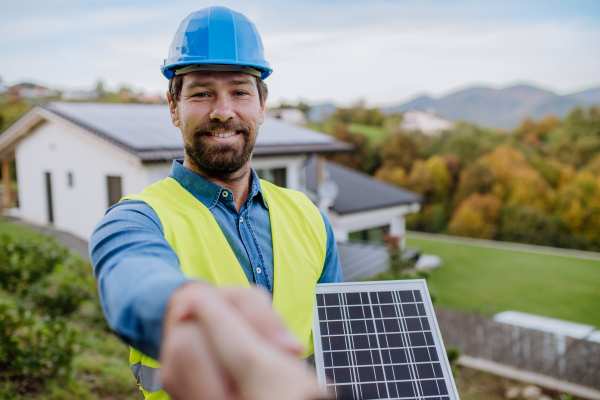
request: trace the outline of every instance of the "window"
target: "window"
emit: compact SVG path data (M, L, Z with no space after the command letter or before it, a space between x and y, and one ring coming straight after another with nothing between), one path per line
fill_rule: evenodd
M70 171L67 175L67 179L68 187L73 187L73 175Z
M119 202L122 196L122 185L120 176L107 176L107 181L108 203L108 208L115 204Z
M274 184L281 187L287 187L287 181L286 177L287 173L286 168L274 168L270 169L257 169L255 170L259 178L265 180Z

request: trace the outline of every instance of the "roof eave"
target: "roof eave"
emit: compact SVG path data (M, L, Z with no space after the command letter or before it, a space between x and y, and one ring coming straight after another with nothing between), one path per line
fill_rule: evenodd
M364 212L368 211L372 211L401 206L407 206L420 205L423 201L421 198L420 200L401 202L397 202L383 205L375 207L366 207L358 208L346 211L340 211L333 207L331 209L341 216Z

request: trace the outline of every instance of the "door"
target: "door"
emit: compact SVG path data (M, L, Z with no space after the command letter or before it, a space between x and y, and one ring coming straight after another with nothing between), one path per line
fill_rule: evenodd
M53 224L54 221L53 212L52 186L51 173L46 171L45 176L46 189L47 209L47 215L48 223Z

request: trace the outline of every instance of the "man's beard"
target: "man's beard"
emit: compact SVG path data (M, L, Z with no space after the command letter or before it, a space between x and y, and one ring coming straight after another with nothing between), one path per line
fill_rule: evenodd
M244 166L251 156L257 135L257 132L249 125L234 122L229 120L224 122L212 120L210 122L195 129L192 135L191 143L185 143L184 148L186 154L190 157L192 162L200 169L215 177L222 177L227 176L237 171ZM234 132L238 135L243 135L243 140L238 140L234 143L221 144L214 141L209 138L210 133L216 131Z

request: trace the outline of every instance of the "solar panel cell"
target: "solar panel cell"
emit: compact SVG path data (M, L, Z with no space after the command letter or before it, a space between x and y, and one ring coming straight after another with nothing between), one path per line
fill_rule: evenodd
M327 317L325 317L329 320L338 320L342 319L342 312L340 307L327 307L325 308Z
M345 333L344 324L344 323L340 321L335 321L337 322L329 322L327 323L328 327L328 334L331 335L340 335Z
M385 328L385 332L400 332L400 327L397 319L384 319L383 322Z
M329 336L330 348L332 350L345 350L349 347L347 347L346 337L344 336L331 336L330 338Z
M427 344L426 342L424 333L420 332L415 332L413 333L409 333L408 337L409 335L410 346L424 346Z
M435 378L434 372L432 364L416 364L418 376L419 379L434 378Z
M397 382L396 385L398 392L398 397L403 398L407 398L414 397L415 395L415 391L412 382Z
M360 387L361 391L361 395L360 399L375 399L380 398L376 384L372 383L373 384L361 384Z
M349 320L350 319L365 318L363 311L363 307L359 306L356 306L352 307L348 307Z
M406 326L408 331L421 331L422 329L421 323L419 318L407 318L403 320L406 324Z
M423 300L421 294L419 290L414 290L413 293L414 293L415 301L420 302L424 301Z
M441 365L440 363L434 363L432 364L434 372L436 378L443 378L443 374L442 370Z
M333 366L346 366L350 365L349 353L347 352L333 352L331 354Z
M350 368L334 368L333 371L334 371L335 383L348 383L353 381L352 377L352 373Z
M429 380L421 380L420 382L421 390L423 395L427 396L440 395L437 384L435 380L427 381Z
M413 293L412 291L399 291L399 295L402 303L410 302L414 302L414 298Z
M396 308L394 305L382 305L383 306L380 306L382 318L392 318L397 317Z
M439 361L439 360L436 348L434 347L428 347L429 352L431 360L434 361Z
M405 349L393 349L391 350L390 351L391 359L392 363L407 363L408 361Z
M402 307L403 312L403 316L406 317L419 316L419 315L416 304L403 304Z
M339 295L336 293L332 294L325 294L325 303L327 306L338 305L340 304L339 299Z
M391 292L380 292L376 293L378 294L379 303L382 304L390 303L394 303L394 300Z
M346 300L347 304L352 305L358 305L362 304L360 293L346 293Z

